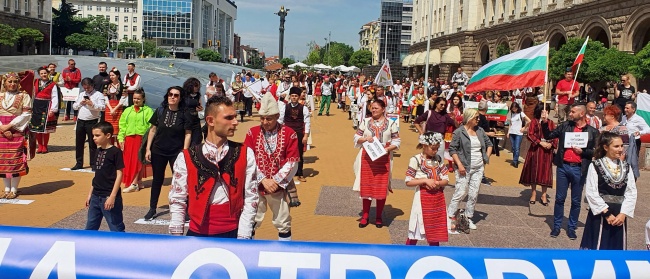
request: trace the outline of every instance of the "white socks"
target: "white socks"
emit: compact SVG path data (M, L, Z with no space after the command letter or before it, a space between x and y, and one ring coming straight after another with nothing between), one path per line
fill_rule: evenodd
M21 177L13 177L11 178L3 178L4 183L5 187L5 192L10 192L17 193L17 188L19 183L21 179Z

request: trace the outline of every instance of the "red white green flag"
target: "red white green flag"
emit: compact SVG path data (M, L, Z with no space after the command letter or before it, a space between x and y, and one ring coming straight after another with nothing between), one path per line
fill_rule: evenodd
M485 65L473 74L466 89L467 93L478 92L492 90L500 90L504 91L527 87L535 87L544 85L547 80L547 63L548 59L549 43L546 43L521 50L501 57Z
M574 74L575 72L576 74L578 66L583 62L584 56L589 38L590 37L587 37L578 54L572 66L572 70Z

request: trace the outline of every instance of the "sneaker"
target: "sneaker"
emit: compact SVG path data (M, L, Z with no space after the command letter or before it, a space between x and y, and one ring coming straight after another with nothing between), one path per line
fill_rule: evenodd
M477 227L476 226L471 219L468 219L469 223L469 228L472 230L477 230Z
M299 176L298 179L298 181L302 182L306 182L306 180L304 176Z
M448 230L448 234L455 235L457 235L461 233L455 230Z
M567 233L567 235L570 240L574 240L578 238L577 237L575 230L568 230Z
M123 191L123 193L128 193L135 192L139 191L139 187L135 184L133 184L128 187L126 187Z
M156 209L152 208L151 208L144 217L145 221L149 221L153 219L155 214L156 214Z
M560 233L560 229L559 228L555 228L551 231L550 235L552 238L556 238L558 237Z

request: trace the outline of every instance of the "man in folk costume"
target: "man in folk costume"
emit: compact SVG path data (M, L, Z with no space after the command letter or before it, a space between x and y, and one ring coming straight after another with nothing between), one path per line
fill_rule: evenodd
M174 172L171 189L169 194L171 218L169 232L174 235L182 235L184 231L184 224L186 208L190 218L188 236L200 236L228 238L250 239L252 235L254 218L258 201L256 174L256 165L253 151L245 145L228 140L234 133L238 124L237 115L231 100L223 96L214 96L207 101L205 112L205 120L208 127L208 134L204 144L197 145L185 150L179 154L174 164Z
M290 90L290 103L285 105L283 102L279 102L280 117L277 123L285 125L295 131L297 135L298 149L300 157L296 174L298 177L298 181L302 182L306 182L303 173L303 155L305 150L304 148L307 143L310 131L310 116L309 109L305 106L299 103L300 96L303 91L298 87L292 87Z
M278 99L286 100L289 95L289 90L292 86L291 77L287 72L282 80L282 81L278 86L278 90L277 88L276 94L278 97Z
M123 82L126 87L126 88L128 95L128 105L126 106L132 106L133 104L133 95L136 90L140 88L141 88L141 78L138 73L135 72L135 64L133 63L128 63L127 68L128 72L125 76L124 78L124 82Z
M279 230L279 241L291 241L291 225L290 206L287 194L295 191L295 185L291 183L297 170L300 157L297 134L290 128L278 123L280 113L278 105L271 93L266 93L262 99L259 113L262 125L253 127L248 131L244 145L252 147L257 163L257 180L260 185L260 201L256 217L255 216L256 227L260 226L268 207L270 208L273 214L273 224Z

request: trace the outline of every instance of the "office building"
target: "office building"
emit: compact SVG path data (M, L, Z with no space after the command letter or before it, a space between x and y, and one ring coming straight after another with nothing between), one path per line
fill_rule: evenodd
M379 54L380 42L379 38L380 30L380 26L379 21L375 20L368 23L364 24L359 32L360 39L359 40L360 49L367 50L372 53L372 65L377 65L380 61Z
M413 6L413 0L381 0L381 12L379 20L380 28L379 65L384 59L388 59L392 65L399 66L401 62L408 54L411 43Z
M24 28L32 28L41 31L44 35L44 40L41 42L36 42L34 46L27 45L22 42L18 42L13 46L0 45L0 55L16 55L39 54L50 54L50 36L52 16L52 0L2 0L3 9L0 10L0 23L8 25L15 29Z

